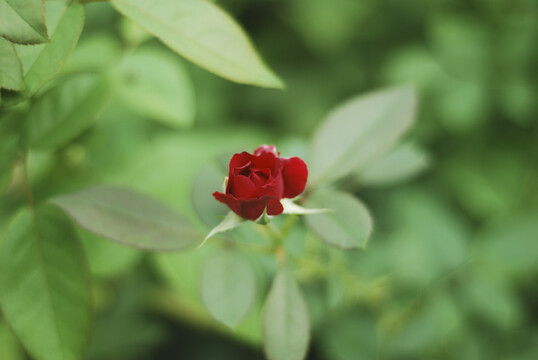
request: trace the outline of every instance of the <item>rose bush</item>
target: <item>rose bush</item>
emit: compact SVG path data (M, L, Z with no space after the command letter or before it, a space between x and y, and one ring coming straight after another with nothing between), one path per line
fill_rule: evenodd
M283 211L283 207L279 200L283 198L292 198L302 193L306 185L308 174L307 166L303 160L297 157L284 158L279 156L274 145L262 145L255 150L253 154L245 152L235 154L230 161L229 168L228 182L224 193L218 192L213 193L214 197L219 201L225 204L238 215L246 219L255 220L261 216L265 209L268 215L280 215Z

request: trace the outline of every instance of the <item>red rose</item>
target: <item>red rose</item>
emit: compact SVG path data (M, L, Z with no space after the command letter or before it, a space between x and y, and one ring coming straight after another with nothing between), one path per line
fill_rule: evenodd
M229 165L229 173L226 193L216 192L212 194L217 200L225 204L234 212L245 219L254 220L261 216L267 207L267 215L280 215L284 210L279 200L283 198L292 198L302 193L306 185L308 174L307 166L303 160L297 157L283 158L279 156L274 145L262 145L254 151L254 155L244 152L233 156Z

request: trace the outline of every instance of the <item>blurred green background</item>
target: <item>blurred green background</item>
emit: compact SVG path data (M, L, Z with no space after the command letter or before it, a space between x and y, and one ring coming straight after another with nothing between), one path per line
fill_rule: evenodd
M325 248L325 266L309 264L307 258L299 275L314 323L309 359L339 360L372 359L538 359L538 3L534 0L329 0L224 0L218 2L242 24L265 61L287 82L285 91L263 89L230 83L183 60L113 11L109 4L86 4L86 24L78 46L58 78L72 74L110 71L117 79L117 95L94 126L75 141L56 152L38 151L30 152L30 176L37 200L100 183L121 184L143 191L177 208L205 230L191 203L192 186L199 171L212 162L233 152L253 149L262 143L275 143L285 156L303 155L308 140L326 113L335 105L354 95L393 85L414 84L419 96L419 119L408 138L428 153L429 168L407 182L374 187L349 184L370 208L376 226L367 250L343 253ZM81 230L92 266L98 313L88 359L263 359L259 347L259 309L253 312L234 334L210 319L199 300L197 286L200 263L211 249L181 253L150 255L105 242ZM21 351L4 324L0 324L0 350L17 360ZM21 199L6 196L0 212L9 212Z

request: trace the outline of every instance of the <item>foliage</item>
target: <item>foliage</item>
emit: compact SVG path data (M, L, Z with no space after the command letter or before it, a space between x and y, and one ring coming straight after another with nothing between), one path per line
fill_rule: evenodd
M306 0L265 2L190 0L113 0L106 2L55 0L0 0L0 359L123 359L166 358L166 350L183 358L262 358L262 350L270 360L319 359L535 359L538 355L537 287L538 241L537 95L536 4L532 1L390 1ZM230 154L256 149L260 144L276 144L283 155L304 157L311 173L305 194L284 205L285 212L264 225L239 219L210 196L220 190ZM234 340L240 350L236 354L231 341L211 354L215 338L195 347L207 333ZM247 33L279 77L263 61L248 38ZM190 327L180 337L180 326Z

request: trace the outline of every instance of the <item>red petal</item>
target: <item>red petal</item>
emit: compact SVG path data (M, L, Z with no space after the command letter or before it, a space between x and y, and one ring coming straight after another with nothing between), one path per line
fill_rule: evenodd
M257 156L261 155L263 153L271 153L277 156L276 150L276 146L274 145L261 145L261 146L257 148L254 152L254 155Z
M233 195L237 198L247 199L256 191L256 187L254 183L247 177L242 175L234 175L236 176L231 176L229 180L227 192Z
M229 164L229 173L232 174L232 170L235 168L239 168L244 166L251 160L253 156L247 152L243 152L238 154L234 154Z
M268 183L262 186L257 188L255 192L250 197L260 198L266 196L273 197L279 199L283 197L284 187L282 176L277 176Z
M266 204L264 199L241 200L236 198L230 194L225 194L218 192L212 193L216 199L221 202L225 204L234 212L238 215L246 219L251 220L256 220L263 212L265 208Z
M308 176L308 170L306 165L304 161L297 157L293 157L289 158L281 158L282 164L283 164L282 173L284 187L283 198L292 198L302 193L306 185L307 180Z
M215 198L217 200L222 203L227 204L226 199L226 195L224 193L218 192L214 192L213 195Z
M265 169L269 169L274 174L278 170L279 162L277 156L269 152L265 152L253 157L252 162L254 166L252 168L259 170Z
M212 194L217 200L227 205L230 209L236 213L241 216L240 211L241 213L241 204L239 200L228 194L224 194L219 192L216 192Z
M265 200L259 199L251 200L246 201L241 204L241 212L239 215L247 219L251 220L255 220L262 215L266 205Z
M270 215L278 215L282 213L283 211L284 210L282 205L278 199L271 199L267 201L267 214Z

